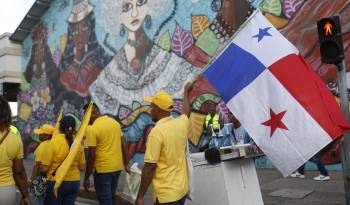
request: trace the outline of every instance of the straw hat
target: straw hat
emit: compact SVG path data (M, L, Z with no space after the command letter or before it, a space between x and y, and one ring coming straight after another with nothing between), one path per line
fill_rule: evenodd
M68 18L68 22L71 23L76 23L81 21L82 20L92 12L94 8L94 6L90 4L89 0L73 0L73 7L70 15Z

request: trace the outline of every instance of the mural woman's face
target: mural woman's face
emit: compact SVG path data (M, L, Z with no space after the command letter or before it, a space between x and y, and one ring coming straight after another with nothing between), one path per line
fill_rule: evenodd
M80 50L84 49L86 44L87 44L90 37L90 29L85 19L81 21L72 25L72 36L75 47L79 50Z
M148 11L147 5L147 1L149 0L123 0L122 3L122 19L123 23L129 31L133 31L134 32L138 30L142 25L147 15L147 9Z

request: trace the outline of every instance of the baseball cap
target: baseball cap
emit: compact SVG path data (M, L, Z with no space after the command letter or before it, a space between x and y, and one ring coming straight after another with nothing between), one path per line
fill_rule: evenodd
M36 134L45 134L52 135L54 130L54 127L48 124L46 124L42 125L39 129L35 129L34 132Z
M173 100L171 96L171 95L164 91L159 91L152 97L144 97L144 101L147 102L151 103L157 106L161 109L165 111L171 112L173 109Z

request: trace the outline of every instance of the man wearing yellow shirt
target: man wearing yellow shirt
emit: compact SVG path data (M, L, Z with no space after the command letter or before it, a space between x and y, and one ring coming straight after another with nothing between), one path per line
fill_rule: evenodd
M187 84L184 91L183 114L177 118L173 118L170 114L173 108L173 99L168 93L161 91L156 93L154 97L145 97L144 101L151 103L151 116L156 121L156 125L151 131L148 138L144 160L145 164L142 173L141 185L138 194L135 205L144 205L144 195L152 181L153 196L155 205L184 205L189 190L189 186L186 154L187 138L190 111L189 92L192 88L192 84Z
M6 99L0 94L0 204L12 205L16 204L16 184L22 195L20 203L22 205L29 205L30 203L29 195L28 190L28 186L26 173L23 164L23 143L20 135L10 131L11 119L11 110L9 105Z
M96 104L94 104L90 120L90 124L92 124L85 142L89 149L86 169L84 181L84 189L89 192L90 182L89 178L94 169L94 184L98 200L101 205L115 205L115 194L117 187L120 174L122 170L126 167L129 160L127 157L127 145L124 139L120 124L114 119L106 115L101 115L99 109Z
M70 148L73 142L73 135L75 131L75 119L70 116L64 116L60 122L60 133L53 136L48 145L46 150L44 150L45 154L41 158L41 171L47 175L48 182L44 204L51 205L73 205L79 193L80 189L80 170L83 170L85 166L85 159L83 150L83 146L80 145L79 150L64 179L58 191L57 198L54 194L53 191L55 183L55 175L58 168L66 158L69 153Z

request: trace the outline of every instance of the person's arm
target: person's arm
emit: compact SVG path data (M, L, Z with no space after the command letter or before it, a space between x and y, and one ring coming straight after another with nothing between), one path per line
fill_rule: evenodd
M41 155L40 160L41 158L40 172L43 176L47 176L48 173L53 162L54 150L55 150L54 141L50 140L47 145L43 148L42 153L46 153Z
M144 196L146 193L148 188L151 183L154 176L157 165L158 164L152 163L148 163L146 162L143 168L142 173L140 189L139 190L136 201L135 200L135 205L143 205L144 203Z
M28 190L28 184L27 177L23 164L23 160L21 159L16 159L14 160L13 161L13 168L12 166L13 171L13 175L15 182L15 183L20 191L22 196L20 203L22 205L28 205L30 204L30 200Z
M182 113L188 116L189 118L190 116L191 110L191 106L190 102L189 93L190 92L192 88L194 83L187 83L184 88L184 93L183 104Z
M155 128L154 127L151 131L147 140L146 150L144 158L145 165L142 171L141 182L140 188L135 203L135 205L143 205L144 197L145 194L154 176L160 156L163 142L163 138L161 133Z
M90 177L93 171L96 158L96 147L89 146L89 151L86 165L86 169L84 179L84 187L85 191L89 192L90 185L90 181L89 177Z
M30 183L31 182L39 176L40 171L40 167L41 163L40 161L36 161L32 169L32 174L30 179Z
M128 146L126 141L124 137L125 136L121 136L122 150L123 159L125 170L128 173L130 173L129 159L130 160L128 156Z

